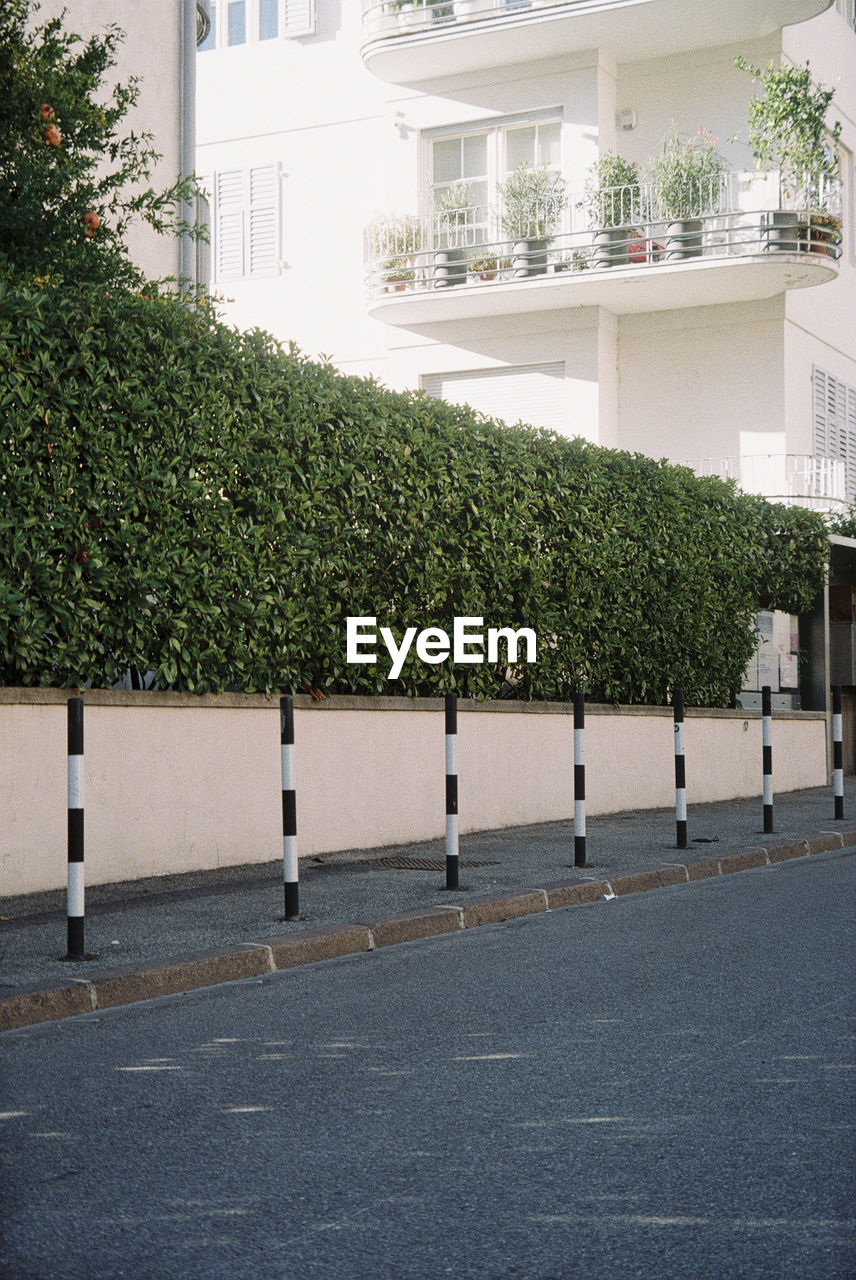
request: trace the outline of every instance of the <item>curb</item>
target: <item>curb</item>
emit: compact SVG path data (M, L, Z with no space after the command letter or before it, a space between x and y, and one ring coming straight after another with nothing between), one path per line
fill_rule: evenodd
M295 937L281 936L254 941L236 949L190 954L162 964L116 970L55 985L46 982L26 986L0 1000L0 1032L68 1017L279 972L306 965L540 913L756 869L856 844L856 827L842 831L822 832L811 838L767 847L755 847L691 864L668 863L651 870L625 874L611 880L589 879L571 884L559 883L506 896L468 899L464 904L427 908L387 919L309 930Z

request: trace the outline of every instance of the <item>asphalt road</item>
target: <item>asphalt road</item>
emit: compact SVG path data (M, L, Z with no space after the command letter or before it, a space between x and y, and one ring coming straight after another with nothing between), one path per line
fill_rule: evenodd
M852 1280L856 1272L856 994L853 982L856 850L846 850L739 875L548 913L236 984L8 1033L2 1037L3 1235L0 1274L20 1280L434 1280L448 1275L460 1280Z

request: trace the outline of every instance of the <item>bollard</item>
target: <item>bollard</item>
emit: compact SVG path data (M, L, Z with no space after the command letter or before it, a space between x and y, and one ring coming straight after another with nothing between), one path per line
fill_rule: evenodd
M457 694L447 693L445 697L445 753L446 787L446 889L457 889L459 885L458 799L458 784L456 750L457 734Z
M67 954L65 958L70 961L81 961L85 959L84 934L85 930L84 889L84 706L82 698L72 697L67 702L67 803L68 810L67 831Z
M844 782L843 759L842 706L842 696L841 685L832 687L833 709L833 722L832 726L833 748L834 819L841 821L844 817Z
M772 833L774 829L773 822L772 744L772 709L771 688L768 684L762 687L762 741L763 771L763 830L765 834Z
M586 867L586 822L585 799L585 766L584 743L585 715L585 696L581 690L574 694L574 861L575 867Z
M684 727L684 707L682 686L675 686L673 697L675 748L676 825L677 849L684 849L688 848L685 760L683 731Z
M294 705L292 696L280 698L281 748L283 861L284 901L284 918L288 920L297 918L299 914L299 892L297 846L296 799L294 770Z

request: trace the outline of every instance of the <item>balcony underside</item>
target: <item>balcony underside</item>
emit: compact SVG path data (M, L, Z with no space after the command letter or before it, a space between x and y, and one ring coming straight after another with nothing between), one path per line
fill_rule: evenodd
M473 281L445 288L404 289L380 294L369 301L369 315L391 325L410 326L530 312L600 307L619 315L763 300L790 289L810 287L837 277L836 261L821 254L789 253L761 254L729 259L708 258L689 262L618 266L579 272L567 271L511 280Z
M596 49L618 62L631 62L764 37L787 25L808 20L830 7L831 0L711 0L710 4L693 6L692 20L688 22L686 0L558 0L553 6L504 11L502 0L496 0L492 10L466 20L453 17L438 22L429 9L418 27L399 27L395 15L385 16L378 5L370 6L364 17L362 57L367 68L381 79L394 84L416 84L491 67L500 67Z

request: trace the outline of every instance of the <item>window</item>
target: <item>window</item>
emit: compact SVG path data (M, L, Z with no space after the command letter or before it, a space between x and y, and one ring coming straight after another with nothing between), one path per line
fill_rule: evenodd
M842 460L845 465L845 491L848 504L856 502L856 389L815 366L812 373L814 409L814 451L817 456Z
M316 29L316 0L211 0L211 28L207 37L199 47L200 51L266 41L280 37L293 38L314 34Z
M215 173L210 185L213 191L212 240L213 278L220 280L272 276L279 273L281 262L281 176L277 164L250 168L219 171Z
M228 45L245 44L247 39L246 28L246 0L227 0Z
M518 421L567 434L569 419L566 397L564 362L557 362L429 375L422 379L423 389L433 396L456 404L467 404L483 413L512 425Z
M474 208L473 221L478 233L476 240L493 239L497 231L491 222L497 199L497 188L519 165L544 166L556 173L561 173L561 119L553 112L523 117L518 117L488 126L429 133L427 137L428 185L436 208L449 208L454 202L455 190Z

